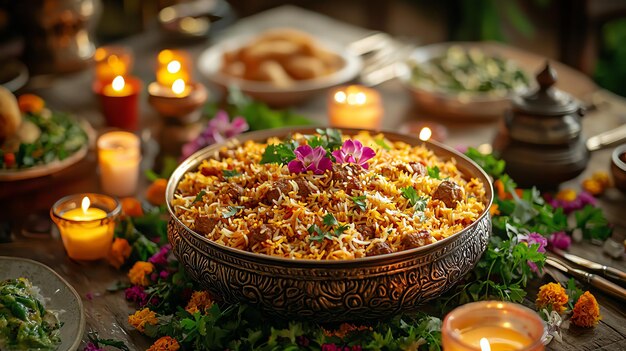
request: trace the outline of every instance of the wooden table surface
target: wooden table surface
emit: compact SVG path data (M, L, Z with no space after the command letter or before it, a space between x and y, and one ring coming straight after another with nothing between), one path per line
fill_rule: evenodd
M0 182L0 230L10 229L12 235L9 243L0 243L0 255L30 258L48 265L72 284L83 298L88 330L95 330L103 337L123 340L134 350L145 350L150 344L149 340L131 329L125 320L132 309L125 301L122 293L107 293L106 288L124 277L123 272L116 271L103 262L79 263L68 259L58 238L50 235L32 235L33 231L49 231L48 212L52 204L62 196L80 192L100 192L94 151L90 151L87 157L76 165L53 175L29 181ZM397 81L389 81L377 87L383 97L385 111L384 128L396 131L405 120L435 120L448 128L449 137L446 143L452 146L461 145L477 146L492 141L498 122L464 122L440 120L423 115L412 105L410 97ZM600 302L603 319L597 328L589 329L572 328L564 332L563 343L551 342L548 350L626 350L626 314L623 303L590 287ZM597 107L584 118L584 132L587 136L611 129L626 122L626 100L596 88L588 78L570 69L560 66L561 87L571 92L587 103L592 103ZM57 80L48 87L34 90L44 97L52 108L72 112L88 120L98 129L102 129L103 121L94 98L89 89L93 75L93 71L87 71ZM148 33L139 37L130 38L121 43L133 47L136 59L135 73L147 83L154 80L153 66L141 62L153 62L157 52L167 46L156 33ZM626 196L611 188L598 202L615 229L615 235L626 237ZM159 122L143 98L142 104L142 138L149 153L144 153L144 167L150 167L154 158L155 144L151 132ZM618 261L603 254L601 247L584 242L572 245L571 252L626 271L623 255ZM593 153L587 170L579 178L562 185L579 189L581 179L595 171L609 171L611 148ZM322 124L326 121L324 99L322 95L296 109ZM544 62L541 57L508 48L528 67L537 68ZM196 57L208 43L197 43L184 48ZM530 297L534 296L541 281L537 279L528 289ZM84 298L87 293L95 294L91 301ZM146 187L144 180L138 194ZM557 273L562 282L566 277ZM306 14L312 19L317 15ZM273 18L264 13L265 18Z

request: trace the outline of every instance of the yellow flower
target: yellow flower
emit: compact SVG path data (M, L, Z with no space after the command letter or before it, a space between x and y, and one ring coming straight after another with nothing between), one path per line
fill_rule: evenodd
M605 189L611 186L611 181L608 173L604 171L597 171L592 174L591 179L592 179L598 182L601 186L605 188Z
M556 194L555 197L558 200L570 202L575 200L577 198L577 194L575 190L571 189L563 189Z
M150 280L148 276L154 271L154 265L149 262L139 261L134 264L134 266L129 270L128 275L131 283L135 285L146 286L150 285Z
M180 349L180 346L176 339L172 338L169 336L165 336L160 338L149 348L145 351L176 351Z
M159 322L156 316L156 313L147 308L136 311L133 315L128 316L128 323L139 331L143 333L145 330L145 325L147 324L151 325L155 325Z
M208 292L204 291L195 291L192 295L185 309L189 313L193 314L199 311L201 312L205 312L214 304Z
M601 183L596 180L592 179L588 178L590 179L584 179L582 183L582 189L595 196L600 195L604 192L605 188L603 187Z
M122 238L115 238L108 255L107 260L110 265L118 269L123 265L126 260L130 256L132 249L127 240Z
M572 323L578 326L583 327L592 327L598 324L599 320L601 319L600 310L599 306L594 296L587 290L578 300L575 305L573 309L573 314L571 318Z
M560 284L556 283L549 283L540 287L538 295L536 301L536 305L538 309L549 308L559 313L563 313L566 309L565 305L566 305L568 301L568 297L566 291Z

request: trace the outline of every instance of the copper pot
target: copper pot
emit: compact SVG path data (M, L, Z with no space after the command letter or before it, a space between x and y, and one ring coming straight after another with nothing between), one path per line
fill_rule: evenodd
M491 219L488 210L493 200L493 190L487 174L467 157L443 145L433 142L425 142L426 146L444 159L456 158L458 168L468 177L478 178L486 187L485 211L475 222L456 234L427 246L385 255L338 261L298 260L269 256L236 249L215 243L185 226L175 215L171 202L176 188L185 173L195 170L203 159L214 157L220 148L230 143L212 145L192 155L177 168L168 182L166 197L171 219L168 226L168 236L174 252L192 278L208 290L229 302L244 302L255 305L270 315L328 322L383 318L399 313L417 310L424 303L438 297L457 283L473 268L486 248L491 231ZM269 137L286 137L294 133L315 133L314 128L285 128L248 133L235 138L241 143L249 140L264 141ZM393 141L401 141L414 145L425 143L417 138L386 131L384 136ZM351 136L359 130L345 129L341 132Z

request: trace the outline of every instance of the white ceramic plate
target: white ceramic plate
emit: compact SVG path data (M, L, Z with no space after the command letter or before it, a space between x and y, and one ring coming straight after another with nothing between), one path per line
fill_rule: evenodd
M43 264L32 260L21 258L0 256L0 280L23 277L29 279L33 285L38 287L45 298L50 299L45 303L45 307L50 310L61 311L58 315L60 322L63 324L60 330L61 343L57 350L64 351L66 350L71 351L77 350L81 342L85 327L85 319L81 299L77 292L60 276L50 268Z
M329 88L346 83L354 79L359 73L362 67L362 62L360 57L349 52L345 47L341 47L337 44L320 38L315 38L320 46L340 56L344 62L344 66L332 74L319 78L299 81L290 87L278 87L270 83L240 79L224 74L220 71L224 52L237 50L250 42L258 34L249 34L245 35L235 35L216 44L203 51L198 60L198 67L201 74L211 82L223 88L236 85L242 92L256 99L275 106L286 106L301 102Z

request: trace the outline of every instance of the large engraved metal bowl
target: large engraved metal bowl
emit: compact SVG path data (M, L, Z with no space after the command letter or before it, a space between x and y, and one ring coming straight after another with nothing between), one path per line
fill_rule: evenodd
M218 244L191 230L176 217L171 203L178 183L187 172L195 170L204 159L217 156L217 151L223 146L233 142L232 138L224 144L213 145L198 152L187 159L176 169L168 183L166 196L171 219L168 226L168 236L174 252L192 278L208 290L228 302L244 302L257 306L265 313L276 316L329 322L384 318L403 312L418 310L421 304L438 297L453 286L474 267L485 249L491 232L491 220L488 211L493 199L493 190L488 177L483 170L465 156L441 144L426 142L426 146L444 159L456 158L458 169L466 176L478 178L486 187L485 211L476 221L458 233L430 245L395 253L349 260L331 261L280 258L245 251ZM277 129L245 134L235 138L239 143L248 140L264 141L271 136L284 137L296 132L315 133L314 129ZM406 142L415 145L424 143L414 137L388 132L383 132L389 140ZM344 135L355 134L357 130L344 129Z

